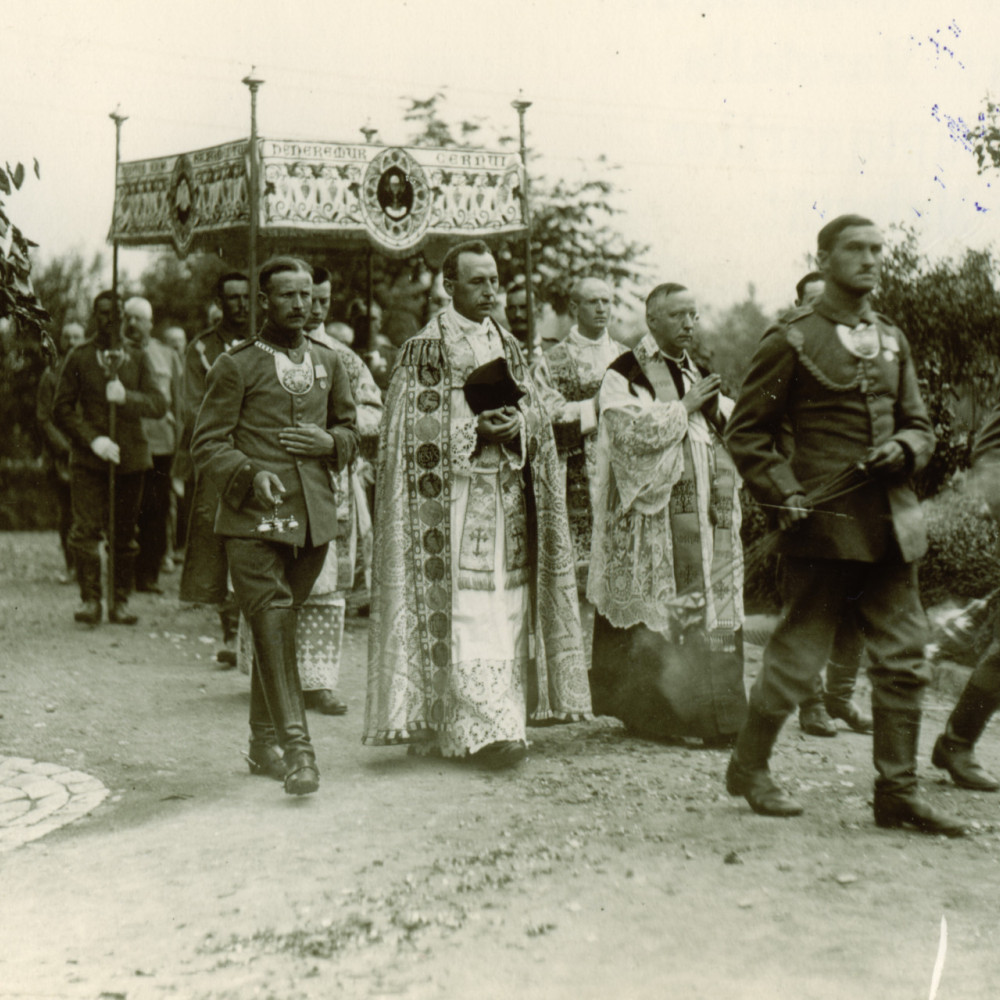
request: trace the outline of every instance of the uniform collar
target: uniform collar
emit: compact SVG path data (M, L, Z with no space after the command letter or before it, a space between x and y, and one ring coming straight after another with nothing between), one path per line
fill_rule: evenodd
M875 323L876 315L870 304L867 296L859 301L838 293L828 287L819 300L814 305L812 309L835 324L839 324L852 328L862 322L871 324Z

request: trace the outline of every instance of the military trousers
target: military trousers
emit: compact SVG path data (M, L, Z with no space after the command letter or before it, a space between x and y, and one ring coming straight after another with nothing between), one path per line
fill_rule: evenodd
M234 593L241 612L249 620L260 611L281 608L299 608L309 595L325 560L328 545L298 547L270 540L248 538L226 537L224 541Z
M818 674L830 657L838 626L852 615L871 657L869 673L872 685L872 704L875 709L910 710L920 707L922 692L931 676L924 654L927 631L926 618L919 597L915 565L904 562L897 551L872 564L859 561L782 557L781 573L784 604L779 621L764 650L762 667L750 693L750 706L766 716L785 717L813 692Z
M86 557L98 557L100 540L107 535L109 507L109 468L93 468L81 465L72 465L70 475L70 491L72 518L68 540L69 549ZM115 514L115 554L119 557L129 557L137 553L136 528L144 479L144 472L116 473L114 490Z

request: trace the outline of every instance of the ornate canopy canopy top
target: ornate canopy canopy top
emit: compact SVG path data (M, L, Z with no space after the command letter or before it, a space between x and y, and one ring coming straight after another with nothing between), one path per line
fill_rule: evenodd
M520 195L522 160L516 152L257 139L260 184L256 199L260 241L292 242L303 249L340 247L351 241L368 241L386 255L409 255L434 238L448 240L524 234ZM248 139L178 155L119 163L117 174L115 203L110 239L124 246L173 245L181 258L192 250L214 250L235 240L246 241L251 209Z

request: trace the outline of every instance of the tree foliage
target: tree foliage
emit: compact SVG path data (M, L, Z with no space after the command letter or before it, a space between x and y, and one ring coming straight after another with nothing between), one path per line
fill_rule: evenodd
M966 141L970 144L981 174L990 170L1000 170L1000 104L987 98L985 110L979 113L977 124L966 136Z
M48 318L32 287L30 249L35 246L8 217L4 200L0 197L0 321L4 325L2 363L0 367L0 424L4 429L0 453L4 458L29 459L37 453L39 441L34 418L35 387L47 353L51 350L51 342L47 340L44 325ZM21 162L12 168L9 163L0 167L0 191L5 197L20 189L27 173ZM37 160L33 163L35 175L40 175Z
M101 278L105 264L103 254L97 253L87 259L81 250L72 250L58 256L42 259L35 270L35 289L51 320L50 329L55 337L67 322L77 322L86 327L91 313L93 299L101 287Z
M614 202L615 187L612 174L620 168L599 157L594 175L572 180L531 174L530 187L532 219L532 280L541 298L561 314L567 311L569 289L576 278L593 275L604 277L615 288L631 294L644 275L643 260L648 248L624 237L615 224L622 212ZM403 117L414 129L409 141L414 145L474 148L488 127L482 118L451 125L445 119L446 92L439 91L426 99L411 98ZM495 246L502 285L525 275L524 239L503 239ZM498 133L492 141L502 148L515 144L513 136ZM529 172L533 171L533 161L529 153Z
M732 398L736 397L754 352L771 321L756 301L756 287L751 282L747 289L747 297L742 301L731 306L720 314L703 319L699 345L702 356L700 361L722 376L723 393Z
M1000 297L996 284L997 264L991 250L966 250L961 258L930 261L919 250L914 230L899 226L887 253L874 305L904 331L913 349L922 391L939 440L932 462L917 481L921 496L934 496L955 471L968 466L971 439L1000 390Z

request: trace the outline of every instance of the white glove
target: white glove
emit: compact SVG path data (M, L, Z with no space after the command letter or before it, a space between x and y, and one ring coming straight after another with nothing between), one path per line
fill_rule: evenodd
M91 449L96 456L105 461L111 462L118 465L120 461L120 449L118 444L113 441L110 437L104 436L99 436L91 442Z
M126 402L126 391L124 386L119 379L116 378L106 383L106 399L109 403L122 404Z

